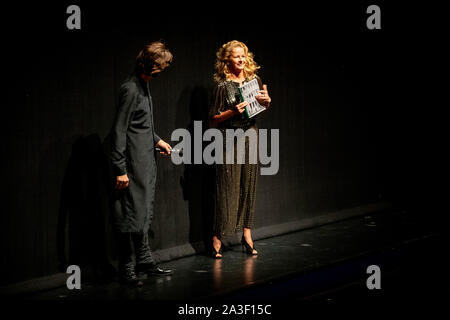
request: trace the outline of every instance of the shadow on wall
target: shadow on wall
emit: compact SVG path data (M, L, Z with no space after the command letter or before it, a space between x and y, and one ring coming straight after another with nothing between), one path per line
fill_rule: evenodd
M197 253L204 252L205 248L209 248L212 236L213 200L214 177L215 171L214 165L198 164L193 164L194 146L194 121L201 121L202 125L202 132L208 128L209 98L208 89L198 86L192 88L186 88L182 94L178 104L176 119L176 124L178 128L184 128L188 130L192 138L191 145L191 164L184 164L183 174L180 178L180 184L182 188L184 201L188 201L189 223L190 227L189 232L189 241ZM186 105L188 104L189 115L186 114ZM188 123L182 122L186 119L190 119ZM205 145L203 143L202 150Z
M62 183L57 232L58 267L61 272L66 272L68 265L79 265L82 271L83 280L92 283L104 283L112 281L117 277L117 245L115 239L112 211L113 188L112 169L107 155L110 142L108 135L102 145L99 134L92 134L86 137L80 136L74 142ZM189 228L189 242L198 254L210 247L212 224L214 176L215 172L214 166L203 164L184 164L183 171L179 181L184 200L188 202ZM176 119L178 128L186 128L194 137L194 121L201 121L203 130L208 129L208 121L209 101L207 89L198 86L184 90L178 105ZM192 142L191 147L191 155L193 155L194 147Z
M82 271L84 281L102 283L111 281L116 275L116 271L111 262L111 258L117 255L113 239L110 211L110 196L112 184L110 180L109 162L98 134L92 134L86 137L80 136L74 142L62 183L57 232L58 269L65 273L68 265L78 265Z

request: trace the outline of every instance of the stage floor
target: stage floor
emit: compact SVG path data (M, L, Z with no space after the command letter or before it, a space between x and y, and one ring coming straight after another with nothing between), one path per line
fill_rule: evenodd
M450 297L450 282L446 274L448 267L446 256L447 241L435 226L427 225L404 210L388 210L271 238L264 239L254 242L260 254L254 258L243 253L240 246L230 247L219 260L200 254L163 263L162 267L174 269L174 273L169 276L154 276L147 278L141 288L129 287L115 282L94 285L82 284L81 290L69 290L64 287L20 297L26 300L56 300L60 301L95 300L171 302L181 306L185 303L218 303L249 302L268 303L290 301L301 304L316 303L330 304L353 303L395 304L422 302L438 304ZM379 267L381 289L368 289L366 281L373 274L366 271L371 264Z
M230 247L219 260L200 254L162 263L163 267L173 269L174 273L168 276L150 276L140 288L128 287L115 282L105 284L82 284L81 290L70 290L63 287L22 297L29 300L112 300L193 301L275 301L294 300L300 302L313 302L335 303L358 300L385 302L392 300L431 299L449 296L449 282L445 273L447 265L443 253L446 246L442 235L433 228L416 219L405 211L393 209L279 236L255 241L255 245L259 252L258 256L249 256L242 251L240 246ZM366 271L371 264L379 267L381 289L367 289L366 281L373 274Z

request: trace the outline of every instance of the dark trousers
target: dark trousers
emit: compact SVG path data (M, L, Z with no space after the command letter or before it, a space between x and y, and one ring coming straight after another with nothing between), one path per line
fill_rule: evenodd
M123 273L130 272L130 271L134 272L135 266L139 264L155 264L151 251L149 244L149 239L147 233L134 233L127 232L123 233L118 233L118 246L119 268L119 272Z

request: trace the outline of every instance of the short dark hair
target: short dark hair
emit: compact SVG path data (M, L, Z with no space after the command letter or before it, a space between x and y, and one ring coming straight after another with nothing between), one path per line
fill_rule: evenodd
M156 41L144 46L140 51L136 58L136 62L135 69L136 73L150 75L151 72L155 64L159 66L164 68L168 66L172 62L173 56L171 52L166 48L165 44L161 41Z

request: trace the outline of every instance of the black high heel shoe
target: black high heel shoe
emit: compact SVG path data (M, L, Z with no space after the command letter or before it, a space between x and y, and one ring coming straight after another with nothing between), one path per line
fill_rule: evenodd
M222 246L220 247L218 251L214 248L214 245L212 249L212 254L213 258L217 259L221 259L222 257Z
M241 239L242 250L246 252L247 254L252 255L258 255L258 253L253 253L253 250L257 251L256 250L256 249L253 245L253 248L247 243L243 235Z

